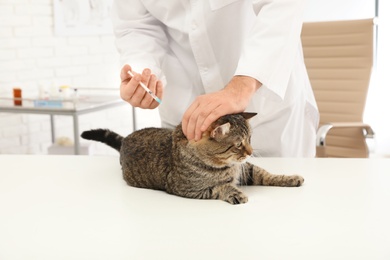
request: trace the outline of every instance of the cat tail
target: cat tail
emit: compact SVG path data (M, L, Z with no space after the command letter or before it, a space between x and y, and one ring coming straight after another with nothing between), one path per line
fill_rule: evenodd
M82 132L81 137L88 140L92 140L102 142L118 151L120 151L121 146L124 138L120 135L114 132L107 129L93 129L91 130Z

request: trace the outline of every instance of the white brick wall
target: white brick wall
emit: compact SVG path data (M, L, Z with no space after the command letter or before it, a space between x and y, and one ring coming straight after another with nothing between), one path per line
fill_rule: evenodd
M33 97L38 95L38 89L40 85L55 86L66 84L76 87L119 88L119 58L114 43L114 37L110 35L74 36L56 36L54 32L53 0L0 0L0 97L12 97L12 87L17 86L22 88L24 97ZM45 115L34 115L2 113L0 110L0 154L12 153L31 154L47 154L47 147L51 145L50 122L50 117ZM81 131L93 128L109 128L123 135L130 134L132 127L131 106L125 105L116 108L80 116L79 121ZM63 116L56 116L56 136L65 136L73 139L73 125L71 117ZM150 125L159 125L157 111L138 112L139 117L152 117L151 124L141 122L142 127ZM94 143L95 154L117 154L114 150L100 143Z

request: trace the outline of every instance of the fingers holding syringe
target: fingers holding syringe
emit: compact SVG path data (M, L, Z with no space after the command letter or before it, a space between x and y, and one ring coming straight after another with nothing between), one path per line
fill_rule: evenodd
M139 84L142 84L148 88L148 89L154 93L161 99L162 95L162 82L158 81L156 76L151 73L150 69L144 69L141 75L135 72L132 72L133 76L124 88L122 92L126 92L122 97L133 106L142 108L147 109L151 109L156 108L159 104L154 100L152 96L147 93L147 91Z
M158 98L158 101L162 99L163 90L163 86L162 82L158 80L156 76L153 74L151 74L147 85L145 84L150 91L155 94ZM160 103L156 101L155 96L150 94L146 94L143 99L141 103L141 107L152 109L157 108L159 104Z
M143 83L148 89L154 93L156 88L155 85L156 83L154 79L152 79L156 77L153 74L152 76L150 69L144 69L142 73L142 79L140 83L141 84ZM141 89L143 93L142 92L143 96L140 104L140 107L145 108L151 108L151 104L153 103L153 98L151 95L147 94L145 89L141 88L141 86L138 86L138 89Z
M120 73L121 83L127 83L131 78L131 77L128 72L132 70L131 66L127 64L125 64L122 68Z

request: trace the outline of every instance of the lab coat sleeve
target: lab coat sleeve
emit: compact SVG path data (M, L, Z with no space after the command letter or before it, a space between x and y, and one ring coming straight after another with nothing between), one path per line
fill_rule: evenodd
M150 68L152 72L160 79L163 77L161 69L161 65L167 48L167 39L163 28L161 22L154 18L146 9L140 1L136 0L114 0L112 11L112 21L114 30L114 34L116 38L116 45L120 55L122 65L129 64L135 72L141 73L144 68Z
M292 71L295 60L298 56L298 52L300 43L300 36L303 18L304 0L259 0L254 2L254 9L257 15L256 21L249 35L245 40L241 56L236 71L235 75L244 75L253 77L259 81L266 87L282 99L284 98L289 79Z

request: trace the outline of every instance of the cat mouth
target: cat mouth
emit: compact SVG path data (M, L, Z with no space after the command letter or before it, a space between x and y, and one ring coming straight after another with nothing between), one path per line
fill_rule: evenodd
M239 158L238 157L238 162L241 163L246 163L250 157L251 156L243 156Z
M232 155L222 160L227 164L242 164L246 163L251 156L249 155L242 155L240 156L236 155Z

